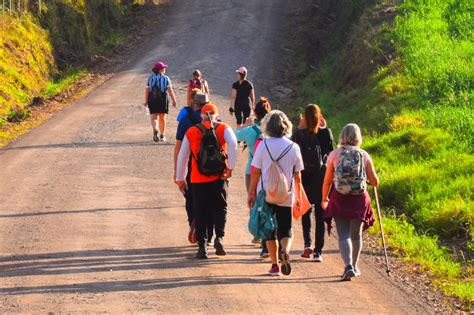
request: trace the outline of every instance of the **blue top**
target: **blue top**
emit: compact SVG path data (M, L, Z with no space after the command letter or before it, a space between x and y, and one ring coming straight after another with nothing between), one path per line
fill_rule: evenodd
M183 116L179 121L177 130L176 139L176 140L183 141L185 135L188 129L190 128L196 124L201 122L201 109L196 109L193 114L194 120L193 122L188 115L187 108L182 108L185 112Z
M147 87L151 89L155 84L159 83L159 85L161 88L161 92L166 92L168 87L171 83L171 82L168 76L164 75L156 74L152 74L148 79L147 83Z
M260 130L260 123L257 123L253 125L252 126L241 129L239 129L235 130L236 137L238 141L245 142L249 150L248 161L247 160L246 170L246 174L250 174L251 168L252 158L253 160L254 147L257 140L260 137L261 133L256 133L258 132L254 129L257 128Z
M184 116L186 116L188 112L187 111L186 107L185 107L181 108L181 109L178 114L177 119L178 123Z

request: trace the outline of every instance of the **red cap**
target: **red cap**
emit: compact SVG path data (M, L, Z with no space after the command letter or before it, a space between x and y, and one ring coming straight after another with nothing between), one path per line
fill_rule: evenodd
M169 66L164 63L160 61L158 62L156 62L154 66L155 69L163 69L168 67Z
M204 105L201 110L202 115L203 114L205 114L209 113L211 115L216 115L218 114L218 110L216 106L213 104L209 104L211 103Z

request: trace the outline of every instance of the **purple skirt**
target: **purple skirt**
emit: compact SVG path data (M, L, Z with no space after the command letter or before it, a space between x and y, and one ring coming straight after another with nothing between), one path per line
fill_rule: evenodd
M370 201L370 197L367 191L360 195L345 195L340 193L334 189L331 193L329 202L325 214L325 220L328 225L328 233L330 233L332 226L331 222L333 217L346 219L348 220L357 219L363 222L363 229L365 230L374 225L375 218Z

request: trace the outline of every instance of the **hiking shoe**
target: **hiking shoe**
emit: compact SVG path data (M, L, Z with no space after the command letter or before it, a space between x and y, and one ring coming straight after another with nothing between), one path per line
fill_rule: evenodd
M196 258L201 259L208 259L208 253L206 248L201 248L203 247L199 248L197 254L196 253Z
M160 135L160 139L159 140L163 142L167 141L166 140L166 137L164 135Z
M356 267L354 267L354 273L356 277L361 276L361 273L360 269L359 269Z
M262 248L262 250L260 254L260 258L266 258L270 257L270 255L267 248L265 247L266 248Z
M223 245L223 241L222 238L219 237L215 239L214 243L214 247L216 250L216 255L221 256L225 256L226 254L226 252Z
M341 281L351 281L351 278L355 277L355 273L353 268L352 265L348 265L345 269L343 275L341 277Z
M303 258L310 258L313 253L313 249L309 247L305 247L303 252L300 256Z
M279 264L274 264L276 265L272 265L271 269L268 271L268 275L271 276L279 276L280 274L280 269L278 265Z
M290 275L291 273L291 267L290 263L289 254L284 252L281 255L281 271L283 275Z
M158 132L159 131L155 130L153 132L153 140L154 142L158 142L159 140L158 136Z
M316 262L321 262L323 261L321 253L317 252L314 252L313 255L313 261Z

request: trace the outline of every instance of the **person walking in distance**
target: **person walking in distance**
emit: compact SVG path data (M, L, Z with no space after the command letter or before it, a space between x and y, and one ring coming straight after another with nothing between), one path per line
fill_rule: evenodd
M227 216L227 201L228 181L236 164L237 150L237 142L233 130L227 125L223 123L218 123L218 111L216 106L212 104L206 104L201 110L202 123L189 128L185 135L178 155L176 171L176 182L182 192L188 190L185 178L187 171L188 160L192 154L190 182L192 186L193 210L196 223L196 231L199 247L196 257L200 259L208 258L206 225L210 215L214 218L216 238L214 242L215 253L219 256L226 255L223 241Z
M248 149L248 160L246 166L245 176L246 190L248 192L250 181L251 165L255 149L255 145L258 139L263 138L261 127L261 122L264 117L271 111L270 103L267 98L261 97L255 106L255 122L249 118L246 123L238 129L235 130L237 140L243 142ZM260 254L260 258L267 258L269 255L268 250L266 246L266 242L263 240L258 240L251 240L256 243L261 242L262 250Z
M250 115L254 107L255 101L255 96L253 84L247 80L247 76L248 72L246 67L240 67L236 72L238 80L233 83L232 87L231 100L231 104L229 110L231 115L235 114L237 126L241 126L246 120Z
M201 91L200 89L194 88L196 89L192 89L190 94L190 98L194 101L181 108L176 119L178 123L183 117L188 115L188 112L191 107L192 109L195 104L194 103L195 96L198 92L199 94Z
M301 207L301 199L302 189L300 172L304 167L299 146L287 138L291 135L292 125L287 116L282 112L277 110L273 110L265 116L262 122L262 129L264 132L265 138L258 146L252 161L252 171L248 194L248 206L251 207L255 201L258 192L263 188L266 192L266 200L271 208L275 216L277 228L273 236L267 239L267 246L270 254L272 265L269 271L269 275L275 276L280 274L280 268L278 264L278 247L281 243L280 255L281 261L281 272L285 275L289 275L291 271L290 259L289 255L292 242L292 208L295 202L296 207ZM284 190L286 200L277 204L269 203L269 197L274 193L273 188L269 188L275 180L275 171L283 176L288 186ZM282 178L278 176L278 182L282 183Z
M210 92L209 88L208 83L204 78L203 80L202 74L200 70L196 69L193 73L193 79L189 80L188 84L187 93L187 98L188 104L192 104L193 100L191 96L191 91L194 89L198 89L203 93L207 94L207 96L210 100Z
M348 124L343 129L339 138L339 147L329 154L327 165L327 169L324 180L321 207L326 211L325 216L330 223L331 217L335 219L336 227L339 240L339 248L345 267L341 280L346 281L351 280L352 277L360 275L361 271L358 267L358 262L362 247L362 231L373 225L375 220L370 201L370 197L366 189L367 181L375 187L380 183L371 158L367 152L361 149L362 139L360 128L355 124ZM330 192L332 185L334 189Z
M153 129L153 139L155 142L162 141L166 141L165 133L166 129L166 116L169 111L169 97L171 97L173 107L176 107L176 98L169 77L165 75L166 71L167 65L162 62L156 62L152 70L153 74L148 79L145 97L145 101L144 105L149 107L151 125Z
M301 172L302 176L302 183L309 201L313 206L311 210L302 216L302 223L304 243L304 250L300 257L309 258L313 253L313 260L317 262L322 262L322 251L324 244L325 225L324 220L324 211L321 207L322 195L322 188L326 167L325 163L328 155L333 149L333 138L331 130L323 127L325 123L318 105L310 104L305 107L304 116L300 117L300 123L297 130L292 136L292 140L300 146L304 164L304 170ZM313 252L311 234L311 212L314 210L316 227L315 232L315 246Z
M194 125L201 123L201 109L208 101L207 95L196 90L194 98L194 104L183 108L187 112L180 120L178 124L174 154L174 181L176 181L176 166L179 152L181 148L183 140L187 131ZM185 198L185 207L186 209L189 227L188 239L190 243L195 243L197 242L195 230L196 226L193 213L192 185L190 181L191 169L191 158L188 163L188 172L186 178L187 186L187 190L182 191Z

